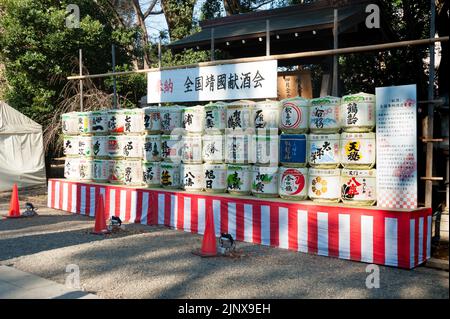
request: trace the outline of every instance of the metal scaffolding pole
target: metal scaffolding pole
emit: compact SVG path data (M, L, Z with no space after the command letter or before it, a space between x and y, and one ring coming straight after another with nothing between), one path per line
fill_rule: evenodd
M80 100L80 110L82 113L84 109L83 100L83 81L81 78L79 81ZM83 76L82 71L83 66L82 57L82 49L79 49L79 75L82 76Z
M428 178L425 182L425 207L432 207L432 192L433 180L428 179L433 176L433 141L428 141L426 145L426 177ZM434 99L434 89L435 67L434 65L435 61L435 47L434 43L430 43L429 48L429 75L428 96L428 100L431 101ZM429 103L427 109L427 118L425 119L426 131L422 133L426 135L426 139L433 140L434 120L434 103ZM435 0L430 0L430 8L431 12L430 21L430 38L435 38Z

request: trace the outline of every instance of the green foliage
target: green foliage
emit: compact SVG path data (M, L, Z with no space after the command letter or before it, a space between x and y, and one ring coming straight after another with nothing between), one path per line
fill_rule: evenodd
M14 107L44 125L48 122L60 96L63 87L67 82L66 77L78 71L77 65L78 49L83 48L83 62L85 67L91 73L101 73L106 72L110 69L111 51L111 42L117 44L117 65L129 63L130 58L125 47L134 41L136 31L132 29L114 28L108 12L97 7L96 3L89 0L73 0L67 1L45 0L0 0L0 11L4 11L0 23L0 62L5 65L5 77L8 83L5 94L6 100ZM66 12L66 6L70 3L77 4L80 9L81 19L79 28L67 28L65 24Z

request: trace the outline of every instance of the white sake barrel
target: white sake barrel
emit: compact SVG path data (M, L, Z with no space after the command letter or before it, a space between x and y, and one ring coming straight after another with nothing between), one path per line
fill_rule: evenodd
M227 164L215 164L207 163L203 164L203 168L205 181L205 191L215 193L222 193L226 191L227 187Z
M91 134L93 133L92 126L92 122L90 117L90 113L92 112L79 112L77 113L78 119L78 133L83 134Z
M376 203L376 169L364 170L356 170L342 169L341 176L341 197L342 201L346 204L366 206L370 206Z
M307 199L308 195L308 168L292 167L279 167L279 187L278 191L281 198L285 199L294 200L303 200Z
M341 103L342 125L345 132L370 132L374 129L376 121L375 95L360 92L360 93L343 96Z
M76 112L69 112L71 113L66 113L61 115L62 127L62 133L65 135L75 135L79 134L78 123L78 113Z
M309 122L310 100L300 97L291 98L285 99L281 101L281 109L280 128L284 133L297 134L306 133L309 128Z
M69 180L79 180L80 178L80 159L78 158L67 158L65 159L64 172L64 177Z
M376 159L376 142L375 133L341 133L341 140L340 144L341 148L341 163L345 168L354 169L369 169L374 167Z
M108 134L108 111L106 110L101 110L97 111L94 111L90 112L89 117L89 121L90 119L92 129L92 133L97 134Z
M209 163L223 163L225 156L225 135L203 135L202 139L203 155L203 161Z
M118 159L113 159L115 160L110 160L109 165L110 174L109 181L112 184L124 184L124 163L122 160Z
M340 163L340 134L326 134L322 135L310 134L308 138L308 161L311 167L318 168L337 168Z
M253 109L255 106L255 102L251 101L239 101L235 102L227 103L227 109L226 113L227 115L226 120L227 124L226 131L228 133L240 133L244 132L253 133L254 131L254 122L252 117Z
M123 109L111 109L113 110L108 110L108 130L109 134L115 135L116 134L123 134L124 132L124 127L125 119L124 121L125 116L124 114L125 110Z
M316 169L313 168L309 169L308 190L308 194L309 198L315 201L322 202L339 202L340 198L340 169Z
M182 154L183 145L182 140L182 135L161 135L161 159L166 162L180 163Z
M165 188L169 188L176 189L181 187L180 170L180 168L181 164L177 163L171 163L161 162L161 169L160 182L162 187Z
M93 178L94 182L107 182L110 178L111 173L110 172L111 165L109 164L110 160L104 159L94 159L94 169Z
M341 126L340 115L341 103L341 99L337 97L327 96L326 97L316 98L310 100L311 104L309 115L309 126L312 133L338 133Z
M123 142L122 135L110 135L109 134L108 139L107 151L110 158L115 159L121 158L121 154L123 145Z
M80 135L78 139L78 148L79 156L84 157L90 158L94 156L93 148L94 146L94 141L93 136L84 135Z
M204 127L204 121L205 115L204 108L201 104L196 106L188 107L183 108L182 115L182 126L187 133L202 134Z
M93 181L94 171L93 159L87 158L82 158L79 160L79 164L80 180L83 181Z
M146 161L152 162L156 162L161 160L161 135L145 135L144 137L143 156L143 160Z
M201 191L205 186L205 178L202 164L182 164L180 173L182 181L183 189L187 191Z
M205 134L223 134L225 130L227 122L226 121L226 103L220 102L211 103L204 106L204 111L205 116L204 123L204 130Z
M144 127L147 133L160 133L161 129L160 113L159 108L160 107L145 107L144 109L143 107L144 115Z
M63 142L63 154L68 157L75 157L79 156L79 136L73 135L64 135Z
M262 102L257 102L252 111L252 115L253 125L256 130L267 129L274 129L278 130L279 125L280 121L280 102L276 101L260 101Z
M161 167L161 163L159 162L153 162L144 161L142 162L143 176L143 183L148 187L159 187L160 185Z
M278 197L278 166L264 166L254 165L252 172L252 194L257 197Z
M93 136L93 154L95 158L102 159L102 158L107 159L109 156L108 146L109 140L109 136L105 135L97 135Z
M124 159L123 161L122 159L123 165L123 183L126 185L134 186L138 186L142 185L143 181L143 177L142 162L141 160L133 159Z
M253 135L254 155L254 163L260 165L266 165L273 166L278 165L279 159L279 143L278 128L273 129L268 129L267 134L263 133L259 134L259 129L257 134Z
M229 164L227 167L227 189L230 194L241 195L246 195L250 194L251 190L252 169L252 165L240 165Z
M121 138L121 144L120 157L124 158L125 159L142 159L143 153L143 143L144 143L142 135L123 135Z
M254 153L253 134L226 134L225 155L225 159L226 163L233 164L249 164L254 162Z
M172 106L168 107L160 107L160 113L161 129L163 133L167 134L171 134L173 130L182 128L182 111L183 107L181 106Z
M183 147L182 150L182 163L198 164L202 164L202 136L199 134L193 134L191 135L184 135L182 138Z
M125 109L123 113L123 120L124 134L128 134L137 135L142 134L144 131L144 112L143 110L138 108L133 108L135 109Z

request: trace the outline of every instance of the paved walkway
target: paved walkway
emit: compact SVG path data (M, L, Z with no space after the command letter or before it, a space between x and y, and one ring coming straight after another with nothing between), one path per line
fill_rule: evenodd
M77 290L70 289L65 286L43 278L21 271L11 267L4 266L0 266L0 299L96 299L97 296Z
M0 219L0 264L8 267L0 267L0 298L92 298L84 292L70 290L65 287L67 265L78 265L81 288L101 298L216 298L220 299L269 298L430 298L449 299L449 272L421 267L408 270L378 266L380 288L368 289L366 284L370 274L367 269L367 264L319 256L242 242L237 242L237 250L243 253L240 258L200 258L190 253L201 246L202 236L159 226L146 226L138 224L125 224L125 230L106 236L90 235L95 219L46 208L45 188L40 194L30 195L22 191L19 195L22 202L29 201L39 208L37 217L20 219ZM10 196L0 194L0 216L7 214ZM20 279L21 275L30 278L27 272L37 275L34 280ZM12 265L16 277L9 274ZM25 272L16 273L15 268Z

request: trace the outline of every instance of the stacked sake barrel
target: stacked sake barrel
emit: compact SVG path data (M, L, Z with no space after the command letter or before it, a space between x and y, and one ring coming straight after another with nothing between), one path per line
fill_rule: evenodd
M254 157L253 156L254 147L253 143L254 127L254 122L252 118L255 101L243 101L229 102L226 107L225 150L225 161L227 164L227 190L230 194L239 195L249 195L252 190L252 181Z
M251 102L253 101L238 101L227 104L226 115L225 160L227 164L227 188L229 193L240 195L252 194L258 197L278 197L278 146L279 140L278 131L280 108L279 102L275 101Z
M160 112L160 125L162 134L160 138L161 140L161 158L162 162L160 164L160 185L164 188L171 188L176 189L182 186L180 173L182 153L183 149L182 144L182 139L184 132L182 126L183 112L184 106L175 105L173 106L164 106L159 108Z
M109 182L113 184L118 184L134 186L141 186L143 182L143 172L142 167L144 136L144 110L135 108L137 109L114 109L108 111L108 153L110 157L109 164Z
M252 116L255 132L252 145L254 150L253 155L254 163L252 175L252 194L257 197L278 197L279 147L279 140L278 129L280 121L280 102L268 100L256 103L253 109Z
M65 158L64 173L64 177L70 180L80 180L80 165L79 142L79 131L78 112L69 112L71 113L62 114L61 118L63 138L63 151Z
M360 93L339 98L330 96L307 100L299 98L284 100L282 104L282 113L281 128L283 132L281 139L280 152L281 162L285 171L280 172L280 196L289 199L305 199L307 195L312 200L320 202L337 202L341 200L345 203L356 205L374 205L376 197L376 171L372 169L375 164L375 135L372 131L375 126L375 99L374 95ZM308 127L300 127L299 114L307 114L308 122L303 124L309 127L310 134L295 137L296 144L294 152L293 132L307 133ZM307 152L306 161L300 160L295 161L295 165L302 167L303 171L293 166L291 162L295 154L303 154L304 147L302 143L303 139L307 139L306 148ZM302 187L307 179L307 188ZM309 169L304 168L307 161Z
M342 130L340 148L341 152L340 157L343 168L341 174L341 199L345 204L360 205L373 205L376 201L376 170L374 169L376 157L376 140L374 130L376 121L375 116L375 95L363 93L348 95L343 97L341 106L342 120Z
M183 133L182 137L181 160L180 175L183 189L189 191L202 191L205 187L205 175L203 167L202 145L202 141L205 117L204 106L200 105L195 106L184 107L182 111L182 123Z
M67 179L85 181L104 182L108 180L109 172L108 154L107 149L108 139L107 135L108 131L108 118L107 111L101 111L83 112L75 112L67 113L62 115L62 129L64 136L64 153L66 157L64 175Z

